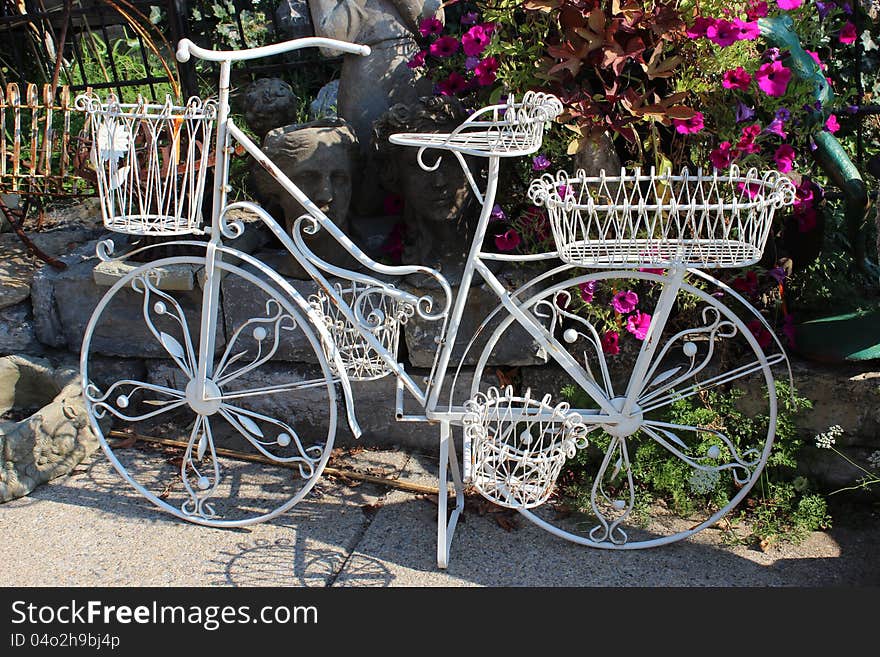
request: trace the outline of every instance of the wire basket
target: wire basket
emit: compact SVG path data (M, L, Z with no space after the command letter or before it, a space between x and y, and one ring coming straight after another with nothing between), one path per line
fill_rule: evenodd
M324 344L324 350L334 374L338 373L332 350L335 344L349 380L371 380L381 378L393 371L375 349L370 346L364 337L364 331L371 333L385 349L397 359L401 326L415 313L412 305L397 300L383 293L382 288L365 286L352 282L348 288L339 283L334 285L334 289L344 303L353 309L356 317L363 317L361 327L352 324L333 302L332 298L322 290L309 297L310 304L317 310L333 341L334 345Z
M105 227L111 231L137 235L176 235L201 232L202 218L201 208L205 185L216 105L194 97L184 106L175 106L168 96L164 105L147 103L140 95L136 104L122 104L111 93L103 103L94 93L77 97L77 108L87 113L92 141L91 161L95 171Z
M563 402L551 407L549 394L539 401L532 399L527 389L525 396L515 396L509 386L502 392L493 387L465 402L465 414L463 418L465 480L471 482L484 497L501 506L519 509L533 508L542 504L549 498L566 459L574 456L576 450L587 447L586 429L579 414L570 411L569 403Z
M796 189L789 179L775 171L760 173L754 168L743 174L734 165L728 173L698 171L694 174L685 169L679 174L631 171L622 170L619 176L601 175L589 178L582 170L572 176L563 172L532 181L528 194L534 203L546 207L559 256L565 262L592 267L679 265L707 268L738 267L752 264L760 259L770 231L775 210L794 203Z

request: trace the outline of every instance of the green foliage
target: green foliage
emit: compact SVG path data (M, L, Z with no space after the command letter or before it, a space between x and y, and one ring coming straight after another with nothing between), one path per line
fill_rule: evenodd
M829 526L830 520L824 498L811 492L806 478L796 475L798 456L804 445L796 430L794 418L797 413L812 406L809 400L796 394L787 383L778 380L775 385L778 407L775 441L759 481L741 505L740 517L750 528L752 538L765 544L781 539L793 542L801 541L812 531ZM648 506L659 501L681 516L687 517L698 511L713 512L729 503L739 490L730 477L723 478L692 468L649 437L636 435L629 439L631 468L638 502L636 517L648 518ZM672 404L662 420L683 425L707 427L723 432L737 449L756 443L755 438L766 435L769 419L766 414L751 412L745 390L735 388L727 391L711 390L702 395L679 399ZM590 511L590 493L598 462L609 445L610 437L602 431L591 432L591 448L579 452L568 464L562 479L562 501L586 512ZM713 447L720 450L717 460L722 463L729 455L728 448L714 433L701 433L691 452L696 457L705 457ZM592 405L583 390L570 384L562 389L561 394L573 407L588 408Z

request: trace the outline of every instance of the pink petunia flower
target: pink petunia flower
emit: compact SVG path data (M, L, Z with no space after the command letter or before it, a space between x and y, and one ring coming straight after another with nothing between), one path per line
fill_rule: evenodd
M722 19L716 19L713 24L707 27L706 32L706 37L714 43L722 47L726 47L732 44L738 40L738 33L733 24L726 20Z
M704 115L700 112L695 112L694 116L688 119L673 119L673 124L675 127L677 132L681 134L695 134L703 130L704 126Z
M491 33L487 32L482 25L475 25L468 30L462 37L462 47L465 55L472 56L476 56L481 54L489 44L491 37Z
M638 304L638 295L632 291L628 290L616 293L612 299L611 304L612 308L618 313L622 314L626 314L634 310Z
M596 285L596 281L589 281L578 284L578 286L582 300L586 303L591 303L594 297Z
M615 331L606 331L601 338L603 352L610 355L616 355L620 352L619 345L619 334Z
M442 36L429 46L429 53L433 56L440 58L445 58L454 55L459 49L459 42L455 37L449 36Z
M758 280L757 275L754 270L749 270L742 276L735 278L731 283L731 287L737 291L748 296L752 296L756 294L758 289Z
M762 65L754 75L760 89L770 96L775 97L783 96L787 89L788 84L791 78L791 70L787 68L779 61L773 61Z
M494 57L487 57L478 63L474 70L475 78L480 86L488 86L495 82L497 71L499 67L499 61Z
M420 68L425 65L425 61L428 51L426 50L421 50L412 57L407 63L407 67L411 69Z
M782 138L783 139L787 139L787 134L784 128L784 123L780 118L775 118L767 126L764 130L764 132L774 134Z
M467 80L457 72L454 71L450 73L448 77L442 80L437 83L437 88L440 94L444 96L455 96L464 91L468 88Z
M827 131L833 134L840 129L840 125L838 120L835 114L830 114L827 119L825 123L825 127Z
M640 311L636 311L627 318L626 327L627 331L634 335L639 340L644 340L649 329L652 317L651 315Z
M738 191L751 200L758 196L761 190L761 186L757 183L750 183L747 185L741 181L737 186Z
M756 40L760 35L760 30L757 21L745 21L739 18L735 18L732 23L733 28L737 36L737 40Z
M856 41L858 34L856 26L850 21L848 21L841 30L839 34L839 41L843 44L851 44Z
M725 72L722 81L722 85L724 88L731 89L746 90L751 82L753 77L741 66L735 69Z
M694 39L706 37L707 29L715 23L715 18L697 17L692 25L686 29L686 33L689 38Z
M436 35L441 33L443 29L443 24L437 17L429 17L421 20L419 24L419 32L423 37L427 37L431 35Z
M714 150L710 154L709 158L711 162L716 169L723 170L730 166L733 160L738 154L736 150L732 148L732 144L728 141L724 141Z
M827 65L822 62L817 51L804 50L815 62L820 69L823 70L827 69Z
M503 251L507 252L512 251L520 244L521 239L517 231L511 228L504 233L495 236L495 244L499 251Z
M792 170L796 153L793 147L788 144L783 144L774 152L774 157L778 170L783 173L786 173Z
M760 124L755 123L741 129L741 137L736 146L736 150L742 153L755 153L760 151L760 146L756 144L756 140L761 131Z
M795 9L799 8L802 4L802 0L777 0L777 4L779 8L786 11Z
M767 16L769 12L768 3L764 0L757 1L751 0L746 10L747 20L753 21Z

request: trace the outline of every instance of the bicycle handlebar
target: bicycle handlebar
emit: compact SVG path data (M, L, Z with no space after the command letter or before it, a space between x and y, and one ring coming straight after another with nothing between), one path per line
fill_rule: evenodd
M229 61L240 61L272 56L309 47L317 47L341 51L345 53L366 56L370 54L371 50L369 46L356 44L333 39L318 37L308 37L295 39L270 45L236 51L226 51L205 49L195 45L191 40L184 38L179 41L176 56L177 60L181 62L187 62L192 55L199 59L218 62Z

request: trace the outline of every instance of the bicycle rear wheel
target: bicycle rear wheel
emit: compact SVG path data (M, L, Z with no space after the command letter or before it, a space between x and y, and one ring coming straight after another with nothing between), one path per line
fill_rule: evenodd
M234 287L236 299L248 302L245 311L218 314L216 341L204 397L197 394L202 292L162 289L163 272L170 268L190 268L195 279L200 281L205 259L183 256L152 261L134 269L114 284L98 304L86 329L81 352L81 368L87 408L92 425L111 464L135 490L163 510L185 520L215 527L242 526L275 518L303 499L316 483L330 455L336 430L337 398L334 380L319 340L301 307L274 285L245 269L220 261L213 276L222 277L221 296ZM127 334L120 339L137 342L144 356L161 359L152 362L149 376L119 379L102 373L99 363L118 349L120 320ZM281 350L294 346L302 359L314 363L306 372L291 374L289 364L272 362ZM113 434L101 430L105 419L112 419Z
M550 393L554 404L565 400L584 419L589 445L567 460L557 481L553 496L542 506L518 509L528 520L565 539L588 546L611 549L645 548L680 540L716 523L743 500L759 477L771 451L776 429L777 397L771 365L784 359L781 349L768 356L764 350L772 336L758 323L744 321L714 295L687 283L680 288L671 318L660 326L652 319L664 278L655 272L607 271L569 278L523 301L521 308L553 335L556 348L567 351L577 362L580 374L596 385L600 399L621 412L629 389L636 393L625 422L603 424L600 417L607 417L569 370L556 366L521 369L513 392L538 397ZM472 384L472 395L488 390L494 371L488 364L495 345L518 323L511 315L499 325L481 352ZM644 376L637 380L633 368L652 322L650 338L657 348Z

